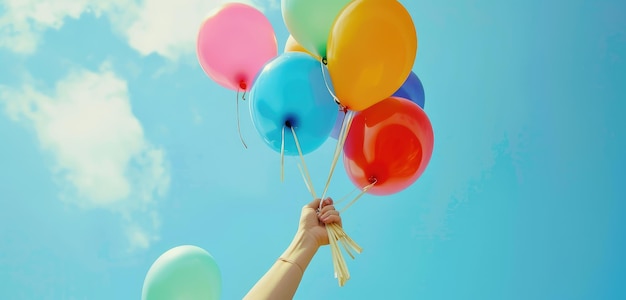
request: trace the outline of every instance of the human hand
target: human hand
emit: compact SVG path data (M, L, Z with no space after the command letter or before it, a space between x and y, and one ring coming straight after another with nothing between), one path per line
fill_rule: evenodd
M327 198L323 201L316 199L303 207L297 233L291 243L263 277L254 286L243 299L293 299L293 298L304 273L320 246L326 245L329 243L326 225L335 223L341 226L341 219L338 211L335 210L332 199ZM318 214L317 210L321 205L322 207Z
M315 242L318 247L329 244L327 230L325 227L326 224L336 223L340 226L342 226L342 222L339 213L335 208L333 204L333 200L330 198L326 198L322 203L322 208L318 214L317 210L320 204L320 199L316 199L303 207L302 209L299 227L298 231Z

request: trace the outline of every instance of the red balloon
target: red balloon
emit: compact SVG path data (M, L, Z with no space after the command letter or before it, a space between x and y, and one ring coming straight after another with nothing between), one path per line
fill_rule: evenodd
M390 97L356 114L353 120L344 145L344 165L350 179L359 189L376 182L367 192L374 195L387 195L399 192L410 186L421 176L429 162L432 155L434 140L434 134L429 118L419 105L409 100L398 97Z

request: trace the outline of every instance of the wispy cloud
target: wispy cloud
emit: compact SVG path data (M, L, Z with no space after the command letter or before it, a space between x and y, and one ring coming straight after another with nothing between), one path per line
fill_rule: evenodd
M157 238L158 216L152 209L155 198L165 195L169 185L169 177L164 152L147 141L140 123L131 110L126 82L118 77L105 64L97 72L81 69L74 70L66 77L57 82L54 91L48 94L37 90L32 84L25 84L19 88L0 87L0 103L3 103L10 118L22 122L34 130L41 146L53 159L52 169L62 188L62 199L87 209L100 208L109 209L121 214L129 229L127 233L133 247L145 248Z
M0 3L0 46L21 54L31 54L35 52L43 34L48 30L53 29L60 29L68 18L78 19L84 13L91 13L97 16L107 13L117 13L122 7L132 7L133 0L113 0L107 1L85 0L6 0Z
M78 19L84 14L105 15L110 19L115 31L125 37L131 47L143 55L157 54L171 60L177 60L183 56L194 54L196 34L201 23L211 10L225 3L232 2L241 2L250 4L262 9L263 5L259 1L245 0L191 0L181 1L159 0L143 0L138 2L131 0L8 0L0 4L0 11L4 11L0 16L0 46L21 54L31 54L36 51L43 35L49 29L60 29L68 18ZM262 0L264 4L271 5L271 1Z

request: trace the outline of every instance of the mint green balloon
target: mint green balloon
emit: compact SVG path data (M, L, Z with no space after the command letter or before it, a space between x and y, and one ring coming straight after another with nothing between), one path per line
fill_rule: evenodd
M325 58L326 56L328 38L334 22L337 17L342 10L352 0L281 0L281 6L282 16L288 30L297 42L309 51Z
M193 300L197 299L208 300L219 300L221 295L221 276L219 268L213 257L206 251L199 247L188 245L184 245L170 249L159 257L150 268L145 278L142 293L142 300Z

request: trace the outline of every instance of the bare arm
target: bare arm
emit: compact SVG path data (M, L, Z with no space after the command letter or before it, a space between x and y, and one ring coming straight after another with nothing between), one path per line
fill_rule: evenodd
M332 204L332 200L329 198L324 200L323 207L319 215L315 212L321 200L317 199L303 207L300 220L300 224L297 232L291 243L281 256L247 294L243 299L292 299L301 281L304 272L320 246L328 245L328 237L326 231L325 224L336 223L342 224L338 213Z

